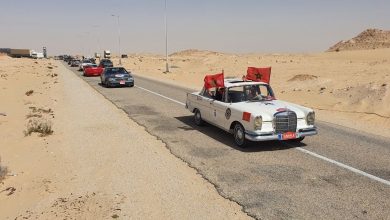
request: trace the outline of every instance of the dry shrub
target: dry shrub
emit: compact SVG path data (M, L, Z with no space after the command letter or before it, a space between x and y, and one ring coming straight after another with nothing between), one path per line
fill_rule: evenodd
M4 166L1 165L1 156L0 158L0 183L3 181L8 172L8 168Z
M31 109L33 113L47 113L45 114L53 113L52 109L50 108L46 109L48 108L39 108L32 106L28 108Z
M28 136L35 132L40 134L38 135L42 137L50 135L53 133L52 127L52 123L48 120L39 119L41 120L39 120L35 118L31 119L30 119L27 124L27 128L24 132L25 136Z
M42 115L40 114L34 113L30 113L26 115L26 119L33 118L42 118Z
M298 81L313 80L318 78L318 76L306 74L300 74L296 75L287 81Z
M30 90L26 92L25 95L28 96L32 95L34 92L33 90Z

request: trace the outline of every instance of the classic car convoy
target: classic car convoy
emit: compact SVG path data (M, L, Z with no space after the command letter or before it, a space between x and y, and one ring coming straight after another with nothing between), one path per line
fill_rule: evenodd
M204 79L204 87L200 92L188 93L185 106L190 112L194 113L194 121L196 125L201 126L206 122L233 134L235 144L240 147L244 147L248 141L265 141L274 140L300 142L307 136L316 135L317 131L315 124L315 114L313 109L276 99L270 84L271 67L264 68L248 67L246 75L241 78L224 78L224 73L210 75L206 75ZM85 59L81 61L75 58L70 57L66 57L65 61L71 66L80 68L83 72L83 76L100 76L101 85L105 87L116 87L121 86L134 87L134 78L124 67L113 67L113 63L108 59L102 59L97 66L93 60Z
M205 87L199 92L187 93L186 108L194 114L194 120L196 125L202 125L204 121L216 126L228 132L233 133L235 144L241 147L245 146L247 140L254 141L280 140L301 141L307 136L316 135L317 130L314 124L315 120L315 114L313 110L299 105L279 100L276 99L272 90L269 84L270 69L253 68L249 69L247 76L242 79L224 79L222 74L211 75L205 77Z
M66 62L72 67L78 67L78 71L82 71L82 75L86 77L93 76L100 76L101 80L101 85L105 87L134 87L134 79L130 72L125 69L126 68L120 67L114 67L112 61L106 58L100 60L99 65L95 64L95 58L84 58L81 60L71 56L63 55L62 59Z

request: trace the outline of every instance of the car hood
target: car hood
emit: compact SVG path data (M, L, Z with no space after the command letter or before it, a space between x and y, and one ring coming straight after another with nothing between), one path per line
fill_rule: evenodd
M295 104L284 101L278 100L273 100L271 101L263 101L247 102L233 103L234 107L238 110L249 112L254 115L257 116L261 115L263 119L263 121L271 121L273 120L273 116L275 113L288 110L293 111L297 114L297 118L305 118L306 115L313 110L309 108Z

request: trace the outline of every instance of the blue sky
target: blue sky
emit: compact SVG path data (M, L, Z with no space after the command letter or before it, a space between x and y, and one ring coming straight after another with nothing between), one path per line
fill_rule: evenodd
M261 53L278 52L316 52L325 50L339 40L348 39L368 28L390 29L390 0L322 0L204 0L168 0L168 17L169 53L190 48L239 53L257 52ZM142 52L163 53L165 49L164 14L164 0L130 0L124 1L114 0L110 1L90 0L79 1L73 0L62 1L54 0L0 0L0 47L23 48L29 48L39 50L44 46L48 47L49 54L71 53L86 54L109 49L115 53L118 53L118 37L117 22L111 14L120 15L121 41L122 53Z

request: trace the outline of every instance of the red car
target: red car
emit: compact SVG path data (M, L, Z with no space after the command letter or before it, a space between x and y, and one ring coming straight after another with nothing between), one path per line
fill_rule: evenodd
M100 76L102 73L104 69L105 68L100 67L95 64L91 64L91 65L84 66L83 69L83 76Z

